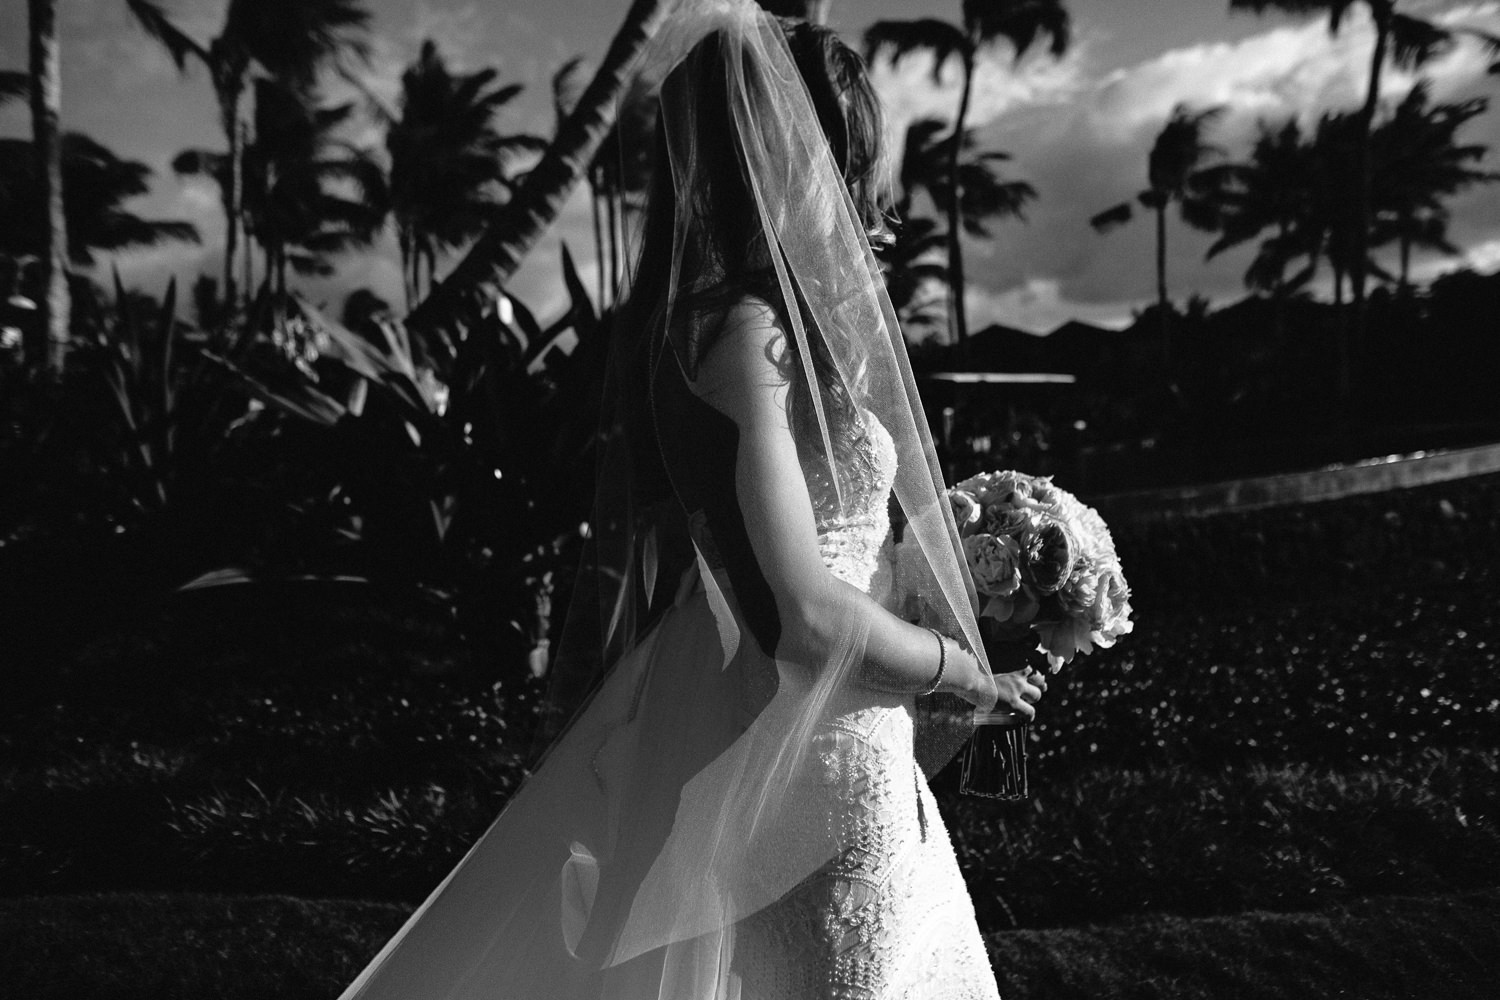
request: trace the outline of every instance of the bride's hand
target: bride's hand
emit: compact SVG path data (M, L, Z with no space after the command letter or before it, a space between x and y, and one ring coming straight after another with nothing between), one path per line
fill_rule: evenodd
M1018 713L1028 722L1036 715L1035 704L1046 691L1046 679L1041 673L1031 668L1025 670L995 674L994 678L998 691L996 706Z
M959 670L950 670L940 689L959 696L981 711L988 712L995 708L1003 688L995 683L999 676L993 678L986 673L972 653L961 647L957 652Z

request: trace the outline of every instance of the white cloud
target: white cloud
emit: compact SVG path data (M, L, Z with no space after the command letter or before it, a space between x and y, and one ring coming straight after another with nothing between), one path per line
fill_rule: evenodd
M977 61L967 125L980 128L1002 115L1023 107L1054 106L1067 102L1077 94L1083 82L1089 47L1086 42L1076 43L1061 60L1033 51L1017 65L1007 49L997 47L983 51ZM914 52L895 65L883 57L871 67L870 77L883 102L893 134L900 136L909 123L927 116L949 121L956 115L961 95L961 70L957 59L950 59L934 82L932 56Z
M976 331L996 322L1036 334L1049 332L1070 319L1078 319L1111 329L1122 329L1131 322L1132 302L1094 303L1070 300L1064 292L1060 281L1055 278L1033 277L1014 287L998 292L971 285L966 291L965 299L971 329Z
M1294 116L1306 121L1330 109L1350 108L1363 102L1375 31L1363 6L1354 8L1334 37L1323 18L1273 28L1234 42L1210 42L1173 50L1133 67L1120 69L1101 80L1086 104L1093 129L1100 138L1128 143L1141 129L1156 129L1178 102L1200 107L1222 103L1229 111L1222 131L1243 134L1256 119L1283 120ZM1480 45L1466 38L1450 52L1423 67L1419 75L1432 81L1438 100L1482 76L1488 63ZM1449 25L1480 23L1500 13L1500 3L1471 4L1445 12L1438 20ZM1382 77L1382 100L1399 99L1417 80L1417 74L1388 66Z
M1480 272L1488 272L1500 269L1500 236L1471 247L1466 251L1462 260L1458 265L1450 266L1444 270L1451 270L1458 266L1465 266Z
M981 136L984 145L1014 153L1007 174L1032 181L1040 197L1028 210L1029 224L1000 222L994 240L967 241L973 329L994 321L1040 332L1069 317L1116 324L1153 298L1154 228L1144 219L1102 237L1089 228L1088 218L1144 188L1147 150L1175 103L1227 105L1229 110L1212 135L1234 157L1243 156L1257 121L1315 117L1327 109L1355 107L1361 100L1372 36L1367 18L1353 15L1331 39L1324 19L1274 25L1235 41L1186 45L1136 64L1090 78L1085 64L1069 67L1067 84L1013 98L1000 97ZM1243 294L1242 276L1252 250L1247 248L1204 262L1209 239L1187 230L1174 214L1169 221L1168 280L1174 299L1198 293L1220 302ZM1468 251L1474 267L1495 266L1493 243L1500 234L1499 185L1454 200L1452 238ZM1488 59L1477 42L1469 38L1424 69L1439 101L1489 92ZM1451 7L1437 16L1445 23L1500 31L1500 3L1489 0ZM900 108L921 107L946 96L919 72L901 78ZM1493 112L1468 126L1466 141L1495 145L1500 142L1500 118ZM1388 99L1404 94L1414 81L1409 73L1387 71L1383 91ZM1457 266L1458 262L1422 255L1413 273L1424 274Z

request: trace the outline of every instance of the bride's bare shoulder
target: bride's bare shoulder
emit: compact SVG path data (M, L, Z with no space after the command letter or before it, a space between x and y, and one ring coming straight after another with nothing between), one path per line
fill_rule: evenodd
M778 385L785 381L787 334L780 312L766 298L750 293L742 293L724 306L717 319L716 327L700 360L693 390L702 396L762 386Z

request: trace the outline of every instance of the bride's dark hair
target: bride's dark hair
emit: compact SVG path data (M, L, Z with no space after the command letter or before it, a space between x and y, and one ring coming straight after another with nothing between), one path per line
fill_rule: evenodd
M633 288L620 310L619 331L645 345L655 341L670 277L677 219L689 218L687 237L678 241L682 254L676 305L668 338L690 378L725 331L727 310L748 297L764 299L787 322L793 309L809 324L812 320L802 301L786 302L771 254L781 250L767 245L728 99L723 49L718 33L705 36L663 83L663 100L686 101L695 133L692 137L673 136L658 122L651 180ZM884 126L880 102L868 78L862 58L829 29L796 19L778 18L780 26L860 222L871 233L885 226L881 194ZM855 424L857 418L834 352L846 373L860 371L858 331L822 330L823 336L809 338L812 367L836 441L849 439L839 432ZM792 386L789 417L794 429L816 419L795 343L789 336L782 368ZM694 161L686 178L674 180L669 143L691 142Z

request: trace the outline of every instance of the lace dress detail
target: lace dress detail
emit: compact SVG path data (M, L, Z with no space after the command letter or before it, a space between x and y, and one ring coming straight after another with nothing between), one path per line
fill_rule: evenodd
M882 694L851 686L838 696L814 737L813 791L803 799L818 805L781 835L824 839L831 861L777 903L742 922L734 951L742 1000L997 1000L998 992L969 897L936 802L914 759L912 702L908 696ZM843 510L826 472L804 462L824 562L834 575L864 590L870 587L889 528L887 504L895 474L896 450L887 430L867 412L857 447L865 452L866 470L843 484Z
M814 508L820 554L832 574L862 590L869 590L890 525L887 505L894 478L897 455L895 445L888 431L873 415L866 412L863 417L860 437L855 444L862 458L841 484L844 504L841 511L839 491L835 490L826 463L816 460L803 460L804 476Z

